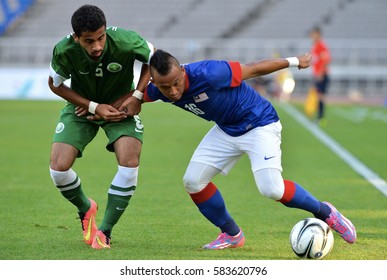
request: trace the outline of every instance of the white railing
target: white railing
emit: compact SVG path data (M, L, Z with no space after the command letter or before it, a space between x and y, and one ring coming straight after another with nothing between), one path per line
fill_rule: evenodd
M378 40L358 40L326 39L332 53L332 91L342 94L353 88L359 88L368 94L381 95L387 95L387 40L382 39ZM292 39L211 39L173 38L169 39L161 38L148 38L156 47L170 52L178 58L181 63L185 63L205 59L214 59L237 60L245 63L277 55L284 57L297 55L309 51L311 44L309 40L305 39L298 40ZM47 67L51 58L52 48L60 38L0 38L0 67ZM295 71L295 76L299 82L296 90L304 92L309 85L310 71Z
M205 39L180 38L154 38L149 40L157 47L171 52L183 62L204 59L232 59L247 62L267 57L271 57L277 54L284 56L300 54L309 51L311 44L309 40L303 39L299 40L291 39ZM387 65L387 40L383 39L377 40L373 39L361 40L327 39L327 42L331 49L333 58L333 64L344 65ZM22 38L0 37L0 65L9 64L27 64L40 65L45 64L50 61L53 46L60 38Z

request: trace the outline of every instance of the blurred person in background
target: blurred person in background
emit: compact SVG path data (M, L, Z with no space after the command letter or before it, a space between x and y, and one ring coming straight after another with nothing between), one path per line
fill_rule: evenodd
M326 95L328 91L329 81L330 81L329 74L329 66L331 59L330 51L327 45L322 38L322 32L320 28L316 26L310 32L310 37L312 41L312 47L311 51L312 57L312 62L313 80L315 89L318 95L317 116L317 122L322 125L326 124L325 115L325 111Z

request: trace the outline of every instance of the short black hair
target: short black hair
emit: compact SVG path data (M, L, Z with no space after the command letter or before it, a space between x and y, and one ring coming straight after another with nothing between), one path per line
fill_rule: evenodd
M106 26L106 19L104 14L102 10L96 6L92 5L83 5L76 10L72 16L71 20L71 24L74 32L76 36L80 37L83 32L93 32L97 30L103 26Z
M310 29L310 33L314 32L318 33L322 33L321 27L319 26L315 26Z
M180 64L179 61L172 55L169 53L160 49L159 49L154 52L154 53L150 60L150 65L151 71L154 70L159 74L162 76L168 75L171 70L173 65L178 66L179 68Z

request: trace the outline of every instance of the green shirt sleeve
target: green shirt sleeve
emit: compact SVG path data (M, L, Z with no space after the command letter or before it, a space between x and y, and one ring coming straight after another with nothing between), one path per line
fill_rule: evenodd
M64 81L71 78L71 72L69 68L70 63L68 61L65 54L65 49L63 45L64 41L69 39L67 38L60 42L54 47L53 52L53 53L50 65L50 76L53 78L54 82L54 86L58 86Z
M132 51L134 54L135 59L141 62L145 63L149 63L151 56L153 55L154 49L153 45L140 36L139 34L133 31L126 31L128 32L128 36L127 41L131 46Z
M140 37L139 38L143 39L140 41L136 41L138 42L142 42L137 45L136 45L134 49L135 53L135 57L138 61L149 64L151 56L153 55L154 49L153 45Z

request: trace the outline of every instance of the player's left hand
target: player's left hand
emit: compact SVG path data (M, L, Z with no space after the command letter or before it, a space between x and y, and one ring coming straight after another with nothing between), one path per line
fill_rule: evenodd
M311 63L312 55L308 53L306 53L297 57L299 61L299 65L298 68L301 69L307 68L309 67Z
M87 116L88 121L89 120L103 120L111 122L118 122L128 117L124 113L119 111L115 108L112 106L108 104L99 104L96 108L95 114Z
M75 109L75 114L79 117L85 116L85 115L89 114L88 110L83 108L79 106L78 105ZM102 117L96 114L95 115L91 115L87 117L90 120L96 121L97 120L102 120Z
M83 116L89 113L88 110L83 108L79 106L78 105L75 109L75 114L79 117Z
M118 110L121 112L126 112L124 113L128 116L132 116L137 115L141 112L141 106L142 102L138 99L135 97L131 96L124 101Z

